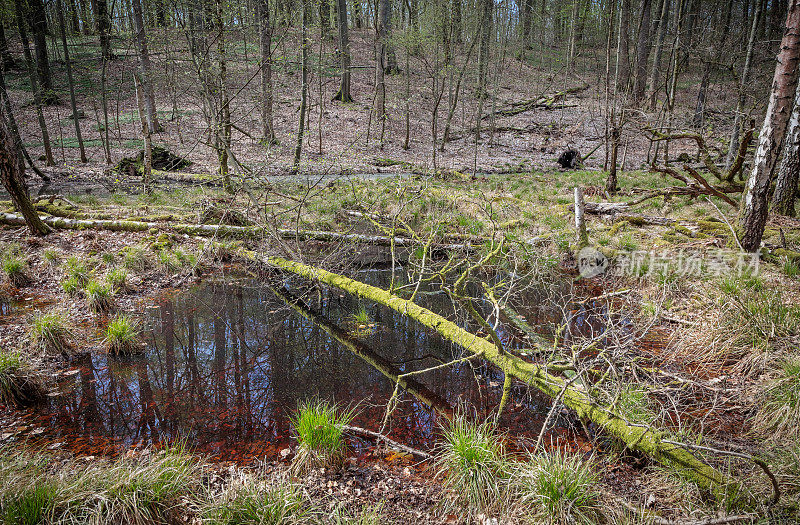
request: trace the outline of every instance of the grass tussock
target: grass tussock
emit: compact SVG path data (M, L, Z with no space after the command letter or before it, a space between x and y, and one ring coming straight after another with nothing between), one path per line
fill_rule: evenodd
M42 400L45 395L42 379L22 357L19 352L0 351L0 402L5 405L11 405L20 408L32 405Z
M240 479L230 483L220 496L207 503L202 510L202 523L206 525L256 525L305 523L310 515L307 503L302 492L297 486L290 484L270 486L252 479Z
M197 458L187 454L180 445L153 454L142 460L121 459L111 464L101 463L88 468L75 465L66 465L58 475L49 473L45 466L47 458L27 453L1 451L0 464L0 513L5 523L66 524L104 524L111 523L142 524L175 522L174 510L186 501L196 499L201 493L200 476L202 465Z
M509 492L509 483L512 473L512 465L506 456L501 437L497 435L492 422L474 423L462 414L458 414L443 426L443 442L437 456L437 468L444 478L444 485L453 492L455 498L450 502L446 503L446 507L457 506L485 513L500 511L507 503Z
M291 422L298 439L299 449L293 461L292 470L295 474L303 474L314 468L327 467L335 467L342 463L346 452L346 443L344 439L344 427L352 421L353 411L323 400L313 400L301 403L296 414L292 417Z
M72 333L69 327L69 321L66 314L57 310L51 310L49 311L38 311L33 314L30 323L29 336L34 347L43 353L52 354L69 354L72 348Z
M80 287L85 286L91 278L91 272L85 260L82 259L76 256L70 256L65 261L63 265L64 275L65 280L73 280Z
M109 322L106 331L104 342L110 353L115 354L126 354L135 353L139 348L139 324L135 319L130 316L122 314L117 316Z
M105 281L110 289L115 292L124 293L130 290L130 286L128 282L129 277L128 272L125 268L112 268L106 275Z
M104 313L114 310L114 304L113 298L114 292L110 285L109 285L92 280L87 283L85 290L87 305L92 312L99 313Z
M123 266L128 269L135 272L145 272L153 267L153 262L149 253L146 247L139 245L128 246L123 249L121 253Z
M779 440L796 439L800 438L800 358L794 357L781 363L778 377L770 381L763 392L759 410L755 419L754 428L766 435Z
M26 258L20 254L15 252L11 252L3 255L0 265L7 281L13 286L19 288L26 286L31 283L27 272L28 263Z
M600 522L600 494L597 490L598 477L591 463L580 456L557 450L552 452L530 457L529 461L519 464L514 477L514 482L520 501L531 506L535 513L537 523L554 523L594 524Z

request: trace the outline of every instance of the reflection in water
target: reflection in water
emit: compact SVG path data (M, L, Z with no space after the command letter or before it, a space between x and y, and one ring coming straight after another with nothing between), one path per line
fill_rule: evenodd
M312 306L320 324L289 308L279 295L253 281L242 284L211 283L200 285L187 292L163 297L157 307L147 311L146 355L122 360L104 355L86 356L76 363L81 371L60 383L61 394L35 414L48 439L66 442L66 446L82 454L114 453L127 448L183 439L192 447L221 459L247 459L273 455L293 442L288 419L299 401L314 396L359 406L354 424L377 430L394 387L390 375L425 368L460 356L460 349L411 320L387 308L371 304L365 305L375 328L359 335L353 343L351 315L361 307L357 299L333 290L323 291ZM444 412L464 402L480 415L489 414L499 401L501 375L466 362L418 376L408 392L420 392L420 400L406 392L391 419L390 437L419 448L431 448L437 435L437 411L426 403L438 404ZM536 436L549 402L533 397L516 396L521 403L504 418L517 435ZM388 272L369 271L360 273L358 278L379 286L388 286ZM448 312L446 296L428 295L422 302L435 311Z

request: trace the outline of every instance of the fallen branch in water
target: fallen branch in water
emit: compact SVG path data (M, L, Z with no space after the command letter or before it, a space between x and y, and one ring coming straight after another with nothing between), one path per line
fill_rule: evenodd
M242 256L297 275L335 287L357 296L391 308L438 332L444 338L459 345L467 351L483 358L497 366L508 376L518 379L534 387L553 398L560 395L563 403L577 412L579 417L589 419L633 449L652 457L661 463L675 469L687 478L722 499L731 490L736 490L736 484L713 467L703 462L685 448L664 442L664 434L650 427L630 423L607 406L600 404L581 388L568 385L565 379L550 374L547 367L529 362L500 350L490 341L469 332L443 317L410 301L398 297L385 290L318 268L279 257L259 256L253 252L239 250Z

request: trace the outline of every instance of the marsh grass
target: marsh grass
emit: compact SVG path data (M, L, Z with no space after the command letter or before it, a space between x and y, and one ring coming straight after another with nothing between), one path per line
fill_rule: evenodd
M47 311L38 311L33 314L30 323L29 334L32 344L40 351L48 354L69 353L72 347L71 341L72 333L69 327L69 321L66 314L57 310L51 310Z
M359 325L365 325L369 324L370 320L365 306L362 305L357 312L352 315L353 322Z
M110 285L105 284L92 280L86 284L85 290L87 305L92 312L99 313L105 313L114 309L114 303L113 298L114 292Z
M8 282L13 286L19 288L26 286L30 283L30 279L27 273L28 262L24 256L16 253L6 253L0 262L4 274Z
M104 342L110 353L117 354L127 354L134 353L138 350L139 326L138 322L133 318L127 315L123 314L117 316L109 322L106 331Z
M140 272L144 272L152 268L153 264L151 257L146 248L140 245L136 245L132 246L126 246L121 253L123 266L131 271Z
M113 268L106 273L105 281L112 291L123 293L129 291L130 287L128 281L128 271L124 268Z
M326 522L335 525L379 525L388 521L383 514L382 503L371 505L366 503L359 512L348 511L343 505L338 505L329 516L327 516Z
M0 402L6 405L12 405L20 408L32 405L44 399L45 391L41 377L36 373L28 362L23 359L19 352L0 351Z
M598 477L591 463L578 455L556 450L552 452L529 456L529 461L519 463L515 471L514 480L515 490L520 501L531 506L537 517L536 522L557 524L564 523L592 524L600 522L600 494L597 489Z
M75 295L79 293L82 289L83 285L78 278L73 276L62 280L61 285L63 291L69 295Z
M503 444L502 437L498 435L492 422L474 423L462 414L457 414L442 426L443 441L437 453L436 466L438 473L444 477L444 486L453 492L454 498L445 500L445 508L450 511L457 507L472 511L487 513L500 511L507 505L509 493L509 481L513 472L513 465L507 458Z
M763 392L759 410L755 418L754 427L765 435L777 440L798 439L800 435L800 358L794 357L781 362L778 377L769 382Z
M205 504L201 512L204 525L268 525L289 524L306 522L310 515L309 506L299 487L291 484L268 486L254 479L233 480L220 496Z
M65 280L72 280L80 287L85 286L89 281L91 277L91 272L86 262L82 259L76 256L69 256L63 264L65 275Z
M345 425L349 425L354 416L354 411L326 401L318 400L305 401L300 404L296 413L290 420L298 439L299 449L292 463L292 472L298 474L303 474L314 468L327 467L338 467L344 459L346 451L346 445L343 434Z

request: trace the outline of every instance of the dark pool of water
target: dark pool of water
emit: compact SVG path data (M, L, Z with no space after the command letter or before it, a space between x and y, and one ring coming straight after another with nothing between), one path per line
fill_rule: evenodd
M281 293L305 297L301 313L291 308L268 287L255 281L211 282L166 295L144 313L146 350L143 356L124 359L98 354L74 360L73 373L59 381L59 394L27 418L41 438L83 454L114 454L129 448L185 439L191 447L220 459L246 461L264 456L274 457L284 448L294 444L289 419L300 401L318 397L358 407L354 425L378 430L395 383L390 376L431 366L462 356L461 350L415 322L391 310L332 290L301 290L289 279L280 286ZM413 447L430 449L436 442L440 417L430 403L447 412L462 403L481 417L490 414L500 400L502 376L498 371L466 362L417 376L409 387L418 397L406 391L389 421L388 435ZM502 422L515 436L535 439L551 402L527 391L518 391ZM423 296L419 302L445 316L455 310L445 294ZM390 271L359 271L357 279L387 288ZM359 330L352 317L363 305L374 327ZM537 317L555 316L556 312L539 307ZM318 317L315 322L305 317L311 312Z

